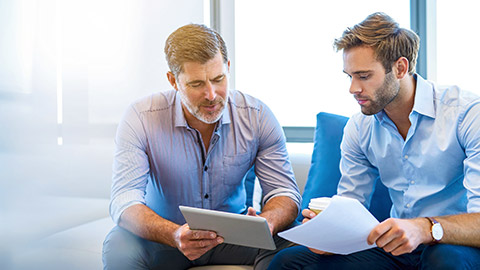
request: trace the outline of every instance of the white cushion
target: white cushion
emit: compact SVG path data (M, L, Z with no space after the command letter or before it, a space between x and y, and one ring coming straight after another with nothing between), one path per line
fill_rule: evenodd
M102 254L103 242L107 234L115 226L112 220L107 217L62 231L35 242L26 247L15 251L11 256L11 264L16 267L12 269L66 269L70 270L99 269L103 269Z

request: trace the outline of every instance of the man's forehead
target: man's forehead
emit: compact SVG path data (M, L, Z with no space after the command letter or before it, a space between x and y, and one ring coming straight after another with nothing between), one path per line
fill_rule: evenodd
M207 68L203 68L187 69L179 73L179 79L184 82L197 81L212 80L222 76L225 76L227 74L227 70L226 65L223 65L223 67L214 69Z
M358 47L352 48L344 51L343 56L344 72L349 73L371 72L378 69L383 67L381 62L377 60L374 54L374 50L369 47Z
M228 73L228 67L227 63L224 63L221 54L218 54L213 58L204 63L196 62L185 62L182 67L182 71L180 72L179 77L183 77L187 78L194 77L203 77L203 78L207 77L210 79L214 78L220 75Z

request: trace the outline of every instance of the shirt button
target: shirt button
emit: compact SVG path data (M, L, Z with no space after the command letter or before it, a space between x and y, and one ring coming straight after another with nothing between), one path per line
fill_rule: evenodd
M415 185L415 181L413 180L409 182L413 185L414 183Z
M407 205L406 203L406 208L410 208L411 205L408 203Z
M409 159L407 158L410 156L406 155L404 157L405 159Z
M204 196L205 199L208 199L209 197L208 193L207 195L206 193Z

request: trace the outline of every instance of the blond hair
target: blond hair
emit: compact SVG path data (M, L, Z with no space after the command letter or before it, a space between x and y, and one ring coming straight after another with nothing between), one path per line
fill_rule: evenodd
M419 37L413 31L399 27L398 23L385 13L378 12L370 15L360 23L344 31L342 36L334 41L334 46L337 51L342 50L348 50L355 47L362 46L368 46L374 48L376 59L381 62L387 73L391 71L393 64L401 57L407 58L409 62L409 75L415 74L415 69L420 41Z
M203 64L214 57L219 52L221 52L224 63L228 63L227 49L224 41L220 35L215 31L203 25L195 24L189 24L179 28L171 34L166 41L164 50L167 62L171 72L177 77L183 70L183 64L186 62L197 62Z

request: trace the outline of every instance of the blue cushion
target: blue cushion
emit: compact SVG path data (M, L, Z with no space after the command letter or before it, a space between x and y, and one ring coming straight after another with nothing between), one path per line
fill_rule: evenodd
M349 118L343 116L321 112L317 116L317 124L314 136L314 149L312 155L311 165L302 198L302 210L308 207L308 204L311 198L320 197L330 197L336 194L338 182L341 176L339 168L340 155L340 145L343 135L343 129ZM369 210L380 222L389 217L391 205L391 201L386 188L379 180L377 182ZM301 212L296 220L301 221L303 218Z
M253 203L254 189L256 176L254 170L255 166L252 166L247 172L243 179L246 191L246 204L247 208L249 207L253 207Z

